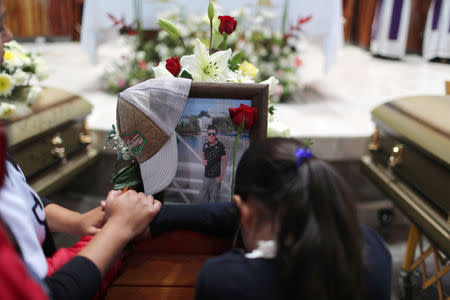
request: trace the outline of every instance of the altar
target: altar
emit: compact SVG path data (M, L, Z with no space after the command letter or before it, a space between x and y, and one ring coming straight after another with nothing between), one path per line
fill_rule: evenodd
M336 62L337 52L343 45L343 25L341 0L333 0L297 1L287 1L285 31L291 26L295 26L299 18L312 16L311 21L303 27L303 33L307 36L322 49L322 53L325 58L325 70L329 71L332 65ZM113 23L108 14L112 15L119 19L123 18L126 24L133 24L136 18L134 5L136 1L129 0L125 1L117 0L85 0L81 31L81 46L89 55L92 63L98 63L98 46L112 38L117 38L117 34L113 28ZM143 29L158 30L157 20L167 12L179 11L186 16L204 16L209 1L167 0L143 0L141 14ZM281 0L271 0L267 1L255 0L244 1L234 0L218 0L214 3L224 15L236 15L239 10L245 7L256 16L256 12L268 14L276 17L270 25L273 29L281 30L285 1Z

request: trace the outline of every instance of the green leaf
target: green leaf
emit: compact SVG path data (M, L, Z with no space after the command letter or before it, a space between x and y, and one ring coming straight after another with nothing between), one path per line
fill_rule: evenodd
M231 71L233 71L237 70L242 62L244 54L242 53L244 52L239 52L231 58L228 64Z
M116 130L114 124L112 124L112 128L108 133L108 135L107 142L111 140L116 134Z
M308 147L312 146L314 143L312 140L313 139L308 138L304 140L303 139L303 143Z
M276 108L274 106L270 106L268 109L269 114L273 116L275 112Z
M132 162L132 163L122 168L118 171L116 173L112 174L112 178L111 182L113 183L113 188L116 189L122 189L140 184L142 181L140 172L139 165L136 160Z
M180 78L193 79L190 73L185 70L183 70L180 75Z
M212 47L213 49L216 48L222 43L223 39L223 35L219 33L220 20L216 18L214 18L213 22L213 26Z

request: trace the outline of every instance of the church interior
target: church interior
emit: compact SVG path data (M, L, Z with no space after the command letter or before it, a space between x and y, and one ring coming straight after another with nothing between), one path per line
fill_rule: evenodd
M189 76L194 81L213 81L206 71L199 80L188 62L187 56L198 57L202 44L209 59L231 46L228 68L239 76L222 81L250 85L275 77L277 82L272 92L270 84L265 93L265 107L258 107L267 122L257 129L267 137L286 137L310 143L308 148L315 156L331 165L348 184L354 194L358 222L378 233L392 256L390 299L450 299L450 189L450 63L450 0L248 0L244 1L126 0L3 0L7 13L5 24L27 55L43 64L23 71L37 73L35 84L39 86L35 99L30 101L32 86L25 101L20 100L18 79L8 75L17 85L15 90L5 92L0 79L0 94L2 121L13 159L18 163L30 185L39 195L71 210L82 213L98 207L112 188L111 175L123 166L123 154L111 140L117 139L119 102L123 91L151 78L158 78L161 66L169 77ZM193 299L197 269L190 274L191 282L185 278L185 269L172 261L143 263L142 267L159 269L153 279L131 279L130 270L119 271L104 299L123 299L128 296L143 299ZM180 178L185 173L203 172L200 155L192 154L196 162L184 162L178 153L179 170L164 199L164 206L179 203L190 205L200 192L201 179ZM208 135L210 131L202 122L215 125L218 139L225 144L227 161L222 168L227 170L220 192L233 190L234 179L233 150L234 137L218 119L216 110L204 108L192 124L193 115L185 117L187 123ZM213 6L213 14L237 16L236 32L217 34L225 41L214 44L213 31L222 31L218 24L215 28L208 5ZM188 292L179 294L168 292L162 298L147 296L143 286L148 286L150 293L177 279ZM175 234L164 240L163 236L155 238L162 246L141 245L130 251L154 251L156 257L163 257L162 249L175 242ZM200 153L191 132L178 134L178 151L186 144L190 151ZM52 234L57 247L71 247L80 238L57 232ZM178 28L183 46L172 36L171 27L164 27L161 19L168 20ZM180 58L180 73L176 76L168 66L173 57ZM9 70L7 54L14 49L6 44L2 72ZM73 153L66 149L73 139L81 141ZM241 144L251 141L257 133L249 133L241 138ZM138 260L123 266L139 269ZM244 92L235 91L236 95L227 98L241 99ZM181 184L189 180L196 184L185 187ZM145 277L144 270L138 270L135 276ZM51 158L44 158L44 152L52 152ZM212 243L208 237L198 243ZM43 146L47 139L52 146Z

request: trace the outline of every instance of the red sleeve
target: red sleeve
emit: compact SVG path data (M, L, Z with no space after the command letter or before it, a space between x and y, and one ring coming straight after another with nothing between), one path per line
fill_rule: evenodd
M19 256L16 252L6 234L2 225L0 223L0 266L2 266L2 270L0 273L0 295L2 295L2 299L14 300L17 299L31 299L36 300L47 299L46 295L38 283L31 278L27 272Z

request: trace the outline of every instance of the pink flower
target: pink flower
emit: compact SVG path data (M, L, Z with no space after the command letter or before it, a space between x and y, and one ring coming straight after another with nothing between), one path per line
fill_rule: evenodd
M126 80L122 78L120 78L117 83L117 84L120 88L124 88L126 85Z
M274 95L277 98L281 97L281 96L283 92L283 88L281 84L277 85L277 86L275 90Z
M279 45L273 45L272 49L273 53L275 56L279 56L280 55L281 49Z

